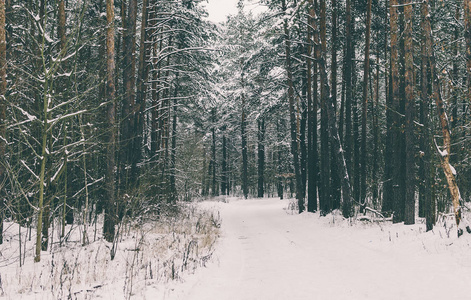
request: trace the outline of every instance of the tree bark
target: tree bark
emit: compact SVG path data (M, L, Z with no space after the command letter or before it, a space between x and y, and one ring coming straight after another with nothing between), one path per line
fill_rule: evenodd
M212 167L211 171L212 183L212 195L213 197L218 196L217 184L216 171L216 164L217 166L216 159L216 127L215 129L216 123L216 110L217 109L213 108L212 113L212 119L213 127L211 131L212 131L212 145L211 149L212 155L211 153Z
M342 212L344 217L348 218L353 215L353 205L349 175L346 163L344 152L340 140L335 114L334 104L331 97L329 97L329 106L328 115L329 129L332 145L335 149L338 166L339 177L341 178L342 194ZM321 74L324 73L321 77L321 83L326 91L330 90L326 72L326 52L316 47L315 57L319 65L319 70ZM314 44L319 45L320 40L318 28L318 18L314 12L313 32L314 30Z
M260 120L258 120L258 197L263 199L264 195L264 180L265 158L265 121L263 118Z
M432 73L433 96L436 105L442 131L443 141L443 146L441 151L437 145L437 148L439 152L441 163L448 185L452 200L457 228L458 237L464 232L460 227L461 217L462 219L461 203L460 205L461 198L458 186L456 182L455 173L454 169L449 162L451 147L451 136L448 121L445 110L443 101L441 97L440 82L437 72L435 58L433 50L433 38L431 29L430 16L428 6L428 0L424 0L424 5L426 5L425 11L423 11L423 15L425 15L424 28L426 40L426 49L431 75Z
M415 112L414 85L414 73L413 50L412 32L413 30L413 9L412 4L409 0L404 7L405 27L404 37L405 57L405 93L406 99L405 113L406 117L405 124L406 154L405 162L406 172L406 188L405 186L406 191L404 217L404 223L407 225L415 224L415 146L414 123Z
M156 37L152 48L153 54L153 64L157 70L153 70L152 79L152 95L151 126L152 130L151 135L151 161L157 162L160 148L160 137L159 133L160 129L159 127L160 111L159 113L160 107L158 85L157 83L161 76L161 63L159 57L162 50L163 42L163 38L155 33L154 34L161 37L159 42Z
M227 187L227 147L226 134L226 130L225 125L222 130L223 131L222 135L222 153L221 174L221 194L223 195L227 195L228 188Z
M107 24L106 29L106 61L107 67L106 90L107 112L107 124L109 129L108 138L106 142L107 150L107 165L105 178L107 205L105 205L104 232L104 237L106 241L113 242L115 236L116 212L115 173L116 161L115 163L116 145L116 111L115 88L115 84L114 80L115 74L115 52L114 45L115 33L114 10L114 0L106 0L106 7Z
M126 193L132 187L133 187L137 178L137 172L135 164L133 162L133 147L136 133L134 128L135 108L135 87L136 83L135 74L136 62L135 55L136 47L135 43L136 35L137 0L130 0L128 7L128 13L123 25L124 31L124 50L123 56L124 61L123 70L123 79L124 93L121 120L121 155L120 162L121 166L120 174L121 178L120 183Z
M277 134L278 142L277 140L278 145L277 150L277 167L278 175L277 190L278 196L282 201L283 199L284 190L283 183L282 174L283 170L282 163L282 146L281 146L283 139L281 132L281 120L277 120Z
M432 230L435 223L435 198L433 194L432 165L432 152L431 145L432 139L429 118L430 97L431 93L429 58L427 48L431 45L427 45L427 27L426 20L428 13L428 2L423 2L421 6L421 24L422 30L421 53L421 91L420 114L420 123L423 124L420 139L420 147L421 153L419 163L419 178L420 182L419 187L419 215L426 218L426 231Z
M392 207L394 211L394 216L393 221L397 223L403 221L401 202L400 183L398 178L402 175L400 171L401 159L400 141L401 137L400 114L399 116L400 108L399 56L398 27L398 0L390 0L390 26L391 36L390 41L391 45L391 78L392 94L390 95L391 99L391 105L390 109L392 113L392 128L391 128L393 136L392 141L392 145L395 149L392 153L393 165L392 175L393 197ZM387 156L385 159L389 159Z
M309 0L308 32L306 60L307 70L307 91L308 113L308 208L307 206L308 212L313 212L317 211L317 184L318 168L317 159L318 161L317 152L317 96L314 102L315 93L317 95L317 81L313 80L312 67L313 63L316 64L312 59L313 52L312 49L312 34L313 18L315 11L313 0Z
M247 123L246 118L246 110L245 106L246 104L245 95L242 95L242 106L241 125L242 159L242 175L241 173L242 179L242 187L244 198L247 199L249 190L248 187L248 169L247 138L246 127Z
M335 115L337 115L337 49L338 45L337 36L337 21L338 7L337 0L332 0L332 39L331 72L331 93L332 101L334 105ZM341 180L338 176L337 164L335 158L336 153L334 148L331 144L331 179L332 201L332 209L339 209L341 204Z
M363 97L362 108L361 151L361 170L360 175L361 179L360 190L360 196L359 200L361 204L360 211L363 212L366 205L367 199L367 152L368 154L367 145L367 119L368 97L368 84L370 68L370 47L371 25L371 14L372 0L368 0L367 3L366 28L365 39L365 55L364 59L363 80Z
M471 104L471 0L463 0L464 4L464 17L465 27L464 31L466 47L466 63L467 85L467 102Z
M393 110L393 76L392 77L393 69L391 64L392 62L392 54L389 58L389 63L387 69L385 66L386 105L386 135L384 157L384 166L383 189L383 201L381 210L384 212L392 212L393 210L394 195L393 180L393 167L394 169L393 150L394 132L393 127L394 123ZM384 57L386 62L388 60L388 42L387 33L385 33ZM387 15L387 11L391 9L387 3L386 8L385 15ZM386 18L384 26L388 28L388 21ZM395 42L398 36L394 36ZM391 29L391 38L393 38L392 31Z
M298 148L297 131L297 127L295 107L294 85L293 80L291 59L291 42L289 36L288 21L285 17L283 25L284 32L285 52L286 56L285 60L285 64L287 75L288 92L289 108L290 122L291 140L291 151L293 158L293 163L295 171L296 191L296 196L298 204L298 209L299 213L304 212L304 200L302 190L302 183L300 171ZM282 10L285 14L287 9L285 0L282 0Z
M302 73L302 96L300 100L298 97L300 104L300 111L298 115L300 119L299 124L299 140L300 162L301 184L302 188L301 190L303 199L306 199L306 195L307 167L307 154L306 135L307 117L308 113L307 106L307 73L304 65ZM306 51L302 50L300 51L303 53Z
M147 86L149 67L146 61L148 56L147 37L147 32L148 14L147 10L148 2L147 0L143 0L140 38L139 61L138 69L137 86L136 101L134 125L135 129L135 136L133 148L133 157L132 162L133 168L137 171L137 165L142 159L142 151L144 136L144 114L146 106L146 102ZM136 180L138 185L138 175L136 175Z
M352 117L353 87L352 83L353 61L352 62L353 55L353 51L352 32L353 28L351 9L351 0L346 0L346 22L345 26L346 34L346 54L345 77L346 92L345 93L345 136L344 140L345 148L345 158L348 169L350 173L352 170L353 136L352 127Z
M376 50L376 59L375 82L374 90L373 107L373 118L372 129L373 143L372 174L372 200L373 208L377 210L378 200L378 178L379 165L378 160L380 152L379 129L379 108L380 70L380 45L378 42Z
M330 106L329 100L330 88L326 89L328 87L321 83L328 81L326 69L325 71L320 70L321 94L321 127L320 131L321 147L321 157L320 161L321 169L321 179L320 200L319 198L321 213L325 215L329 213L332 209L332 200L330 179L331 177L330 162L329 139L329 112ZM320 0L320 45L321 49L316 50L326 54L326 5L325 0ZM318 68L321 68L320 64ZM323 78L324 75L327 78Z

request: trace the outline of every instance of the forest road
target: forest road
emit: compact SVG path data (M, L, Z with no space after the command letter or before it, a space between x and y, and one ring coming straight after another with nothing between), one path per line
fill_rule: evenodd
M437 259L432 255L421 255L421 253L409 253L408 249L391 250L385 242L371 246L370 237L365 236L362 228L342 228L338 226L327 226L319 220L319 215L306 213L298 215L287 209L288 202L277 199L251 199L212 204L220 210L222 221L222 237L215 255L215 261L195 276L199 278L175 295L176 299L195 300L260 300L331 299L338 300L373 299L377 300L388 299L402 300L437 299L442 295L447 299L465 299L460 297L454 297L453 289L459 289L471 297L470 277L456 278L453 274L457 267L454 260ZM387 232L380 232L383 236L387 236Z

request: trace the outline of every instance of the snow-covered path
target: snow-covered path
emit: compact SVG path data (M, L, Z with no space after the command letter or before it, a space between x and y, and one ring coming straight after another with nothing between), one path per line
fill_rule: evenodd
M199 272L183 284L175 285L171 292L166 293L165 299L211 300L224 299L244 300L255 299L403 299L471 299L471 254L462 255L471 252L470 239L439 239L444 242L437 244L435 234L421 232L420 226L407 227L403 225L367 226L363 228L358 223L355 227L339 224L332 225L332 219L321 218L316 214L294 215L286 211L287 202L274 199L244 200L213 204L220 210L222 219L222 236L215 262Z

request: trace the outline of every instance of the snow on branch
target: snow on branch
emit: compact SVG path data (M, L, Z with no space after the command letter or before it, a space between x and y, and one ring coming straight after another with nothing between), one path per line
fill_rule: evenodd
M18 126L24 124L32 122L38 119L37 118L37 117L33 115L30 114L24 110L20 107L15 105L13 105L13 107L18 109L27 119L23 121L9 125L8 127L7 125L7 129Z
M88 111L86 110L82 110L62 116L60 116L56 118L49 120L47 120L47 124L51 124L53 125L60 121L68 118L71 117L82 114ZM52 127L52 126L47 130L49 131Z
M21 160L22 165L38 180L40 179L38 175L28 166L24 160Z

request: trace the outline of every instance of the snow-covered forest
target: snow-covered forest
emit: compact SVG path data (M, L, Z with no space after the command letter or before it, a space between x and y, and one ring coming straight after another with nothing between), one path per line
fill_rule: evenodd
M464 283L471 278L470 253L471 150L471 0L385 0L258 0L261 10L253 14L242 0L224 22L216 23L209 18L205 0L0 0L0 295L10 299L176 298L181 299L285 299L308 299L314 293L335 299L327 278L341 280L338 299L428 299L440 296L469 297L471 290ZM271 284L281 287L283 274L290 274L289 291L268 288ZM417 276L394 278L407 270L419 273L426 281L416 283ZM310 277L328 287L322 291L309 287ZM219 283L211 295L207 293L211 278ZM400 262L399 267L384 258L390 255ZM431 277L435 257L439 276ZM376 277L365 269L368 264L377 271ZM443 283L451 289L446 293L437 288ZM246 277L265 280L259 286ZM382 298L376 294L383 289L390 291ZM373 288L358 287L370 280ZM316 248L324 240L331 245ZM424 282L435 287L427 291ZM319 261L307 257L318 254ZM445 273L457 280L445 279Z

